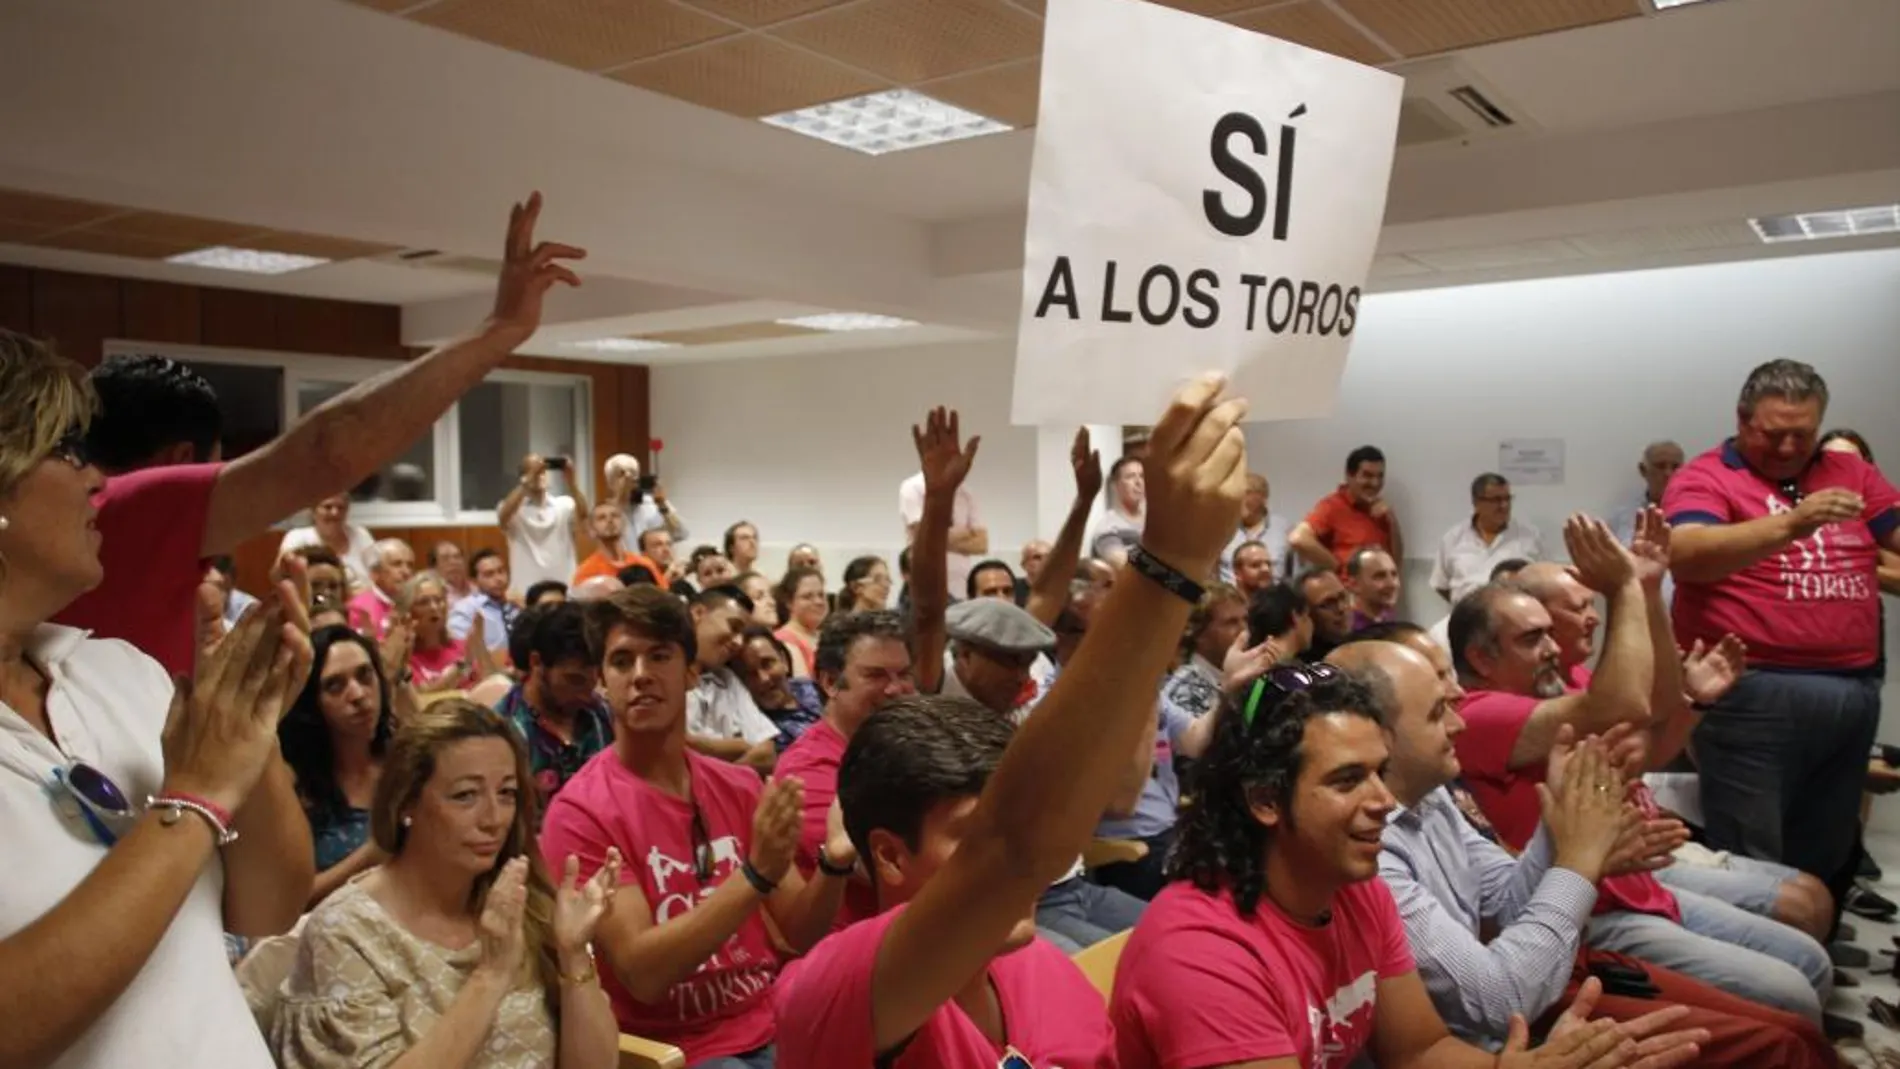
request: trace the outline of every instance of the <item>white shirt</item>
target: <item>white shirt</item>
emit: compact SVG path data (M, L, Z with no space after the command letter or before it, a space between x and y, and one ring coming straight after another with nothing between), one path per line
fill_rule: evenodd
M369 585L369 554L375 544L375 539L367 529L354 524L346 524L345 528L348 539L348 550L339 555L352 594ZM316 547L329 548L312 525L290 529L285 535L278 548L280 555L288 550Z
M1489 582L1491 571L1498 564L1514 558L1534 562L1543 559L1541 536L1536 528L1513 520L1487 545L1479 535L1473 521L1466 520L1447 531L1441 541L1430 582L1433 590L1450 590L1452 602L1456 602L1467 593Z
M1089 543L1091 555L1099 559L1107 560L1114 551L1119 550L1125 553L1139 543L1146 517L1137 519L1125 515L1113 506L1103 513Z
M924 478L921 472L904 480L899 487L900 516L905 525L906 545L910 543L909 533L911 526L922 522L925 494ZM951 599L960 600L967 598L967 581L976 559L970 556L952 551L947 553L948 591ZM973 496L963 487L959 487L953 502L951 525L953 529L981 527L981 523Z
M504 529L509 548L510 585L512 589L524 591L535 583L548 580L569 584L578 566L574 543L573 522L577 506L573 498L566 495L547 495L539 502L526 498Z
M164 773L160 738L173 686L158 663L121 640L88 640L86 632L48 624L33 631L26 653L50 678L45 710L60 748L8 707L0 704L0 826L5 828L9 864L0 869L0 938L9 938L55 908L107 855L70 797L52 784L51 770L80 759L107 775L136 803L159 791ZM121 1066L186 1066L222 1069L272 1069L273 1062L225 955L222 913L223 869L215 857L203 870L157 946L128 986L52 1065L53 1069L98 1069Z
M687 731L692 734L721 739L740 738L750 746L777 736L778 727L757 708L755 701L730 668L721 667L702 672L697 687L687 695Z
M1289 550L1289 528L1284 516L1269 513L1258 531L1250 531L1244 526L1240 527L1222 551L1218 564L1218 580L1231 585L1234 581L1233 556L1241 546L1251 541L1259 541L1267 548L1276 579L1288 578L1286 562Z

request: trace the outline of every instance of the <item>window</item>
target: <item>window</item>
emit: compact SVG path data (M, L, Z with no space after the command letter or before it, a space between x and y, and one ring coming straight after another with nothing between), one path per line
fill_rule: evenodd
M368 526L417 526L494 523L494 508L517 482L520 459L529 452L571 458L581 490L591 491L591 381L584 376L497 369L478 384L399 457L353 490L352 521ZM226 459L237 457L280 435L299 418L365 380L389 371L393 364L383 361L161 346L113 341L106 344L106 355L156 352L178 360L204 375L218 393L224 422Z

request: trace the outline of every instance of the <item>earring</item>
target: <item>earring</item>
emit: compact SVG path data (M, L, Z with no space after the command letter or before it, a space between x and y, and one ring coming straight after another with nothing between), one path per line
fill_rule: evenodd
M413 822L413 818L409 816L403 816L400 821L401 826L405 828L411 827Z
M0 532L8 529L10 522L8 518L4 516L0 516Z

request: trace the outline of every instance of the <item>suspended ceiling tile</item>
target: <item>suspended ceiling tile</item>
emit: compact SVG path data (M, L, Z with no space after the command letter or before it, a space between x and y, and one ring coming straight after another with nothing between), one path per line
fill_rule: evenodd
M1579 260L1586 258L1582 251L1562 239L1543 239L1503 245L1419 251L1404 254L1410 259L1438 271L1492 270Z
M192 251L203 246L199 244L177 240L158 239L90 230L70 230L42 237L24 244L117 256L157 260Z
M1333 0L1340 8L1405 56L1419 56L1638 16L1642 13L1641 0Z
M686 346L695 346L804 336L820 332L808 328L768 321L763 321L675 331L641 334L638 338Z
M346 0L346 2L388 13L399 13L407 9L415 7L427 0Z
M395 251L398 246L342 238L277 231L269 231L245 237L243 247L257 250L318 257L334 261L371 257Z
M680 0L686 4L701 11L752 27L761 27L850 2L850 0Z
M775 114L888 88L888 83L770 38L748 34L644 61L614 72L615 79L699 105L746 117Z
M1758 247L1760 242L1751 227L1743 220L1700 225L1663 227L1570 237L1567 241L1591 257L1621 257L1658 255L1733 247Z
M705 14L665 0L445 0L407 15L415 21L579 69L596 71L738 32L731 25Z
M1395 58L1318 0L1304 0L1300 3L1235 16L1231 20L1234 25L1280 39L1333 54L1363 64L1376 65L1388 62Z
M784 25L767 32L863 69L906 84L938 78L1039 55L1041 43L1041 22L1031 15L1000 0L869 0Z
M195 217L154 212L133 212L89 225L85 230L105 237L135 239L168 243L181 243L193 248L221 245L240 245L245 238L260 232L261 228L254 225L232 223Z
M69 199L0 189L0 220L46 231L80 226L124 213L125 208Z
M1036 59L921 84L916 89L935 98L1020 129L1035 126L1039 104L1040 59Z
M1373 279L1411 277L1436 273L1433 269L1406 256L1394 254L1394 255L1375 256L1371 264L1370 274Z

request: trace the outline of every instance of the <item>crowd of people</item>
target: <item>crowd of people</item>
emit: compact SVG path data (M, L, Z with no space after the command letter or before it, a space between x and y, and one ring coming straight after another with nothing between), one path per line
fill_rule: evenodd
M1879 713L1883 596L1900 584L1900 499L1852 432L1822 437L1828 390L1812 367L1774 360L1746 376L1732 437L1693 459L1667 441L1643 451L1643 496L1610 522L1574 514L1552 540L1513 518L1510 482L1490 472L1471 481L1471 516L1440 538L1430 572L1443 620L1402 619L1403 539L1378 448L1353 450L1339 488L1296 522L1273 510L1240 428L1248 407L1212 375L1183 386L1138 448L1104 466L1080 430L1070 456L1075 492L1061 530L1000 561L966 481L980 451L953 411L931 410L911 431L919 469L898 488L906 549L829 570L811 545L797 545L774 576L744 518L703 547L635 457L609 457L593 505L568 457L529 455L496 514L508 552L378 539L349 520L349 489L390 463L526 338L582 250L534 239L539 197L514 207L492 315L466 336L337 396L252 453L221 459L216 395L183 364L138 356L83 370L33 339L0 331L0 808L25 860L0 876L0 1065L611 1069L624 1034L671 1046L704 1069L1338 1067L1833 1066L1830 942L1862 858L1858 813ZM229 553L305 510L311 523L285 535L269 589L238 590ZM1689 770L1700 785L1692 814L1663 807L1653 776ZM1074 960L1106 952L1115 962L1103 993Z

